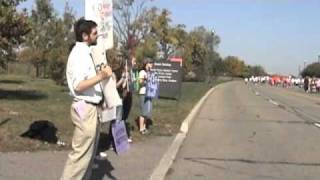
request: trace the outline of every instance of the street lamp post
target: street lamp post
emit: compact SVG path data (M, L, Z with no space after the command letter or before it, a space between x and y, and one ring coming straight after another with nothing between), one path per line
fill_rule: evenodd
M212 27L211 32L212 40L212 44L211 47L212 45L211 50L214 51L214 41L215 31Z

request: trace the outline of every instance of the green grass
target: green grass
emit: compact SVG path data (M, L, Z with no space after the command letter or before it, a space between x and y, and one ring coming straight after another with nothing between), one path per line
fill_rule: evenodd
M53 81L46 79L34 79L26 76L0 75L0 152L17 151L56 150L71 148L68 146L64 147L60 147L54 144L50 144L35 140L19 137L23 132L27 131L31 123L38 120L47 120L53 123L58 129L57 136L70 145L71 138L73 133L73 127L71 122L69 113L70 109L70 104L72 99L68 94L68 88L55 85ZM151 130L151 135L147 136L142 136L136 131L132 132L135 142L156 136L171 136L178 132L181 122L185 118L196 103L212 85L204 83L183 83L182 90L181 101L159 99L154 101L153 114L154 125ZM134 119L139 115L139 100L135 94L131 113L129 117L129 122L135 126Z

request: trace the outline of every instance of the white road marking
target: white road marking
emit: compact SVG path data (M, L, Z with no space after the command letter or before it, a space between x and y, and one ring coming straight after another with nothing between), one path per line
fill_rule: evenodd
M314 125L320 128L320 123L314 123Z
M279 104L275 101L271 99L269 99L269 102L277 106L279 106Z

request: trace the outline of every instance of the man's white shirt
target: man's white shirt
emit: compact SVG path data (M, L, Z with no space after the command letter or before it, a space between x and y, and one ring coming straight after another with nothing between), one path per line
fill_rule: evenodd
M73 48L68 58L67 66L66 70L66 74L68 85L70 92L71 96L78 100L84 100L88 102L95 103L100 103L102 99L102 96L101 87L99 83L92 87L80 93L75 92L76 87L78 86L81 81L94 77L96 74L95 66L92 59L91 55L91 51L89 47L86 43L82 42L76 42L76 44Z

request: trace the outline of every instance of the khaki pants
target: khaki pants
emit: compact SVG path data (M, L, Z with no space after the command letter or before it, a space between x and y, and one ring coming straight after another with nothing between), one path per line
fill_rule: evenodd
M97 106L90 104L86 104L86 112L82 121L79 117L75 111L72 105L71 108L71 119L75 127L72 140L72 150L69 154L62 175L61 180L75 180L90 179L92 169L92 165L96 151L99 137L99 129L98 110Z

